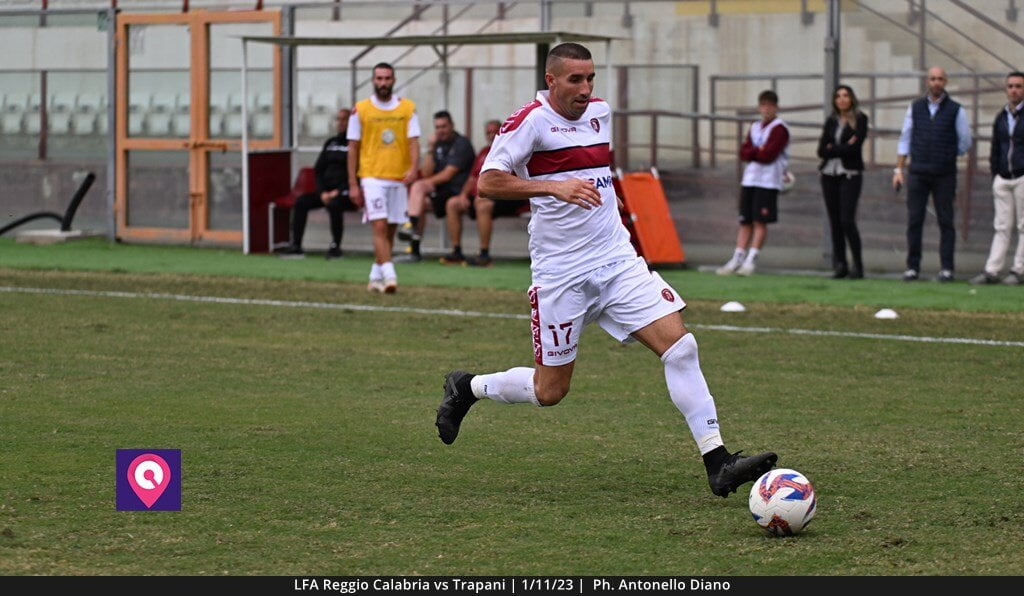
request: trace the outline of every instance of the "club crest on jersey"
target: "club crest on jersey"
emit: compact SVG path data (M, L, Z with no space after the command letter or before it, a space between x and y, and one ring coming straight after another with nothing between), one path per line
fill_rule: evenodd
M591 127L594 131L599 133L600 131L600 124L597 118L591 118L589 122Z
M385 145L389 145L395 141L395 134L392 129L388 128L389 129L384 129L381 135L381 140Z

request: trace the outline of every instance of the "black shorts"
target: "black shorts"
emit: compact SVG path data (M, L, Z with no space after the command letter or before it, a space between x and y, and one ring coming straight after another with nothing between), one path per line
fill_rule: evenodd
M510 216L517 216L530 210L530 203L528 199L520 200L506 200L494 200L494 206L492 216L494 218ZM477 216L476 209L477 200L475 196L472 200L469 213L471 218L475 220Z
M433 208L434 215L439 219L444 219L446 216L446 204L449 199L459 193L457 193L445 188L439 188L429 195Z
M777 199L780 192L776 189L742 186L739 207L740 225L746 225L754 222L771 223L777 222Z

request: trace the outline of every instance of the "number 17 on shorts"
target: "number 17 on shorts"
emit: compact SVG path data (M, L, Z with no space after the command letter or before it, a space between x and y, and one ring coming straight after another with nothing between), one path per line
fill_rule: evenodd
M583 314L576 317L571 315L559 317L562 313L554 312L554 301L542 300L540 287L530 287L528 294L531 306L531 323L535 362L540 365L551 366L563 365L573 361L577 353L579 333L583 322Z

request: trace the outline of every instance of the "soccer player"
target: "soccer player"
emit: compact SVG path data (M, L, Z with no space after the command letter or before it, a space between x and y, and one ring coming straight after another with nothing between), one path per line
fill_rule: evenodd
M391 255L395 233L398 225L406 222L407 187L416 177L420 153L419 142L420 130L414 104L411 100L393 96L392 92L395 81L394 69L389 63L378 63L373 69L374 95L357 103L351 115L348 128L349 154L348 166L350 190L349 198L357 206L365 206L364 217L372 226L375 260L370 273L368 290L373 292L394 293L397 289L397 277Z
M595 322L619 341L638 340L662 359L671 400L684 416L704 461L712 493L724 497L770 469L778 459L771 451L748 457L726 451L721 435L715 405L699 366L697 343L685 327L679 312L685 305L681 297L639 258L619 217L610 171L610 109L607 103L592 96L595 72L590 52L582 44L566 43L554 47L547 56L545 80L549 89L505 120L483 167L478 187L481 196L503 200L530 199L533 214L529 226L533 285L528 291L536 368L518 367L492 374L475 375L458 370L448 373L436 421L441 441L450 445L457 438L462 420L473 405L484 398L503 403L531 403L537 406L555 406L569 391L580 334L585 324Z

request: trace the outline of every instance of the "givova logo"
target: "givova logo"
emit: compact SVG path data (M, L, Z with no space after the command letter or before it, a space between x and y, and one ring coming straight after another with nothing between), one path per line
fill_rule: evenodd
M181 511L181 451L173 449L152 450L142 449L117 449L116 454L116 509L120 511L143 511L147 510L174 511Z

